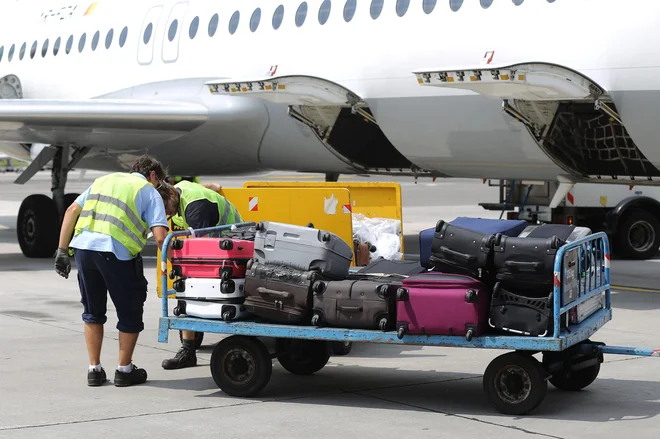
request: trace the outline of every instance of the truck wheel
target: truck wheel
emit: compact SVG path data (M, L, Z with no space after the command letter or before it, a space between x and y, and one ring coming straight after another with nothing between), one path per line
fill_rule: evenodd
M233 335L220 341L215 347L212 353L210 367L213 379L219 388L228 395L238 397L249 397L257 395L269 382L272 372L272 361L267 348L255 337L250 337Z
M651 258L657 253L660 247L660 222L651 213L644 211L631 211L622 221L617 232L617 246L618 251L624 258L642 260Z
M346 355L351 352L352 347L352 343L347 341L332 341L331 344L332 353L335 355L342 356Z
M322 369L326 364L330 357L330 349L327 342L319 340L278 339L277 344L277 357L282 367L291 373L298 375L310 375Z

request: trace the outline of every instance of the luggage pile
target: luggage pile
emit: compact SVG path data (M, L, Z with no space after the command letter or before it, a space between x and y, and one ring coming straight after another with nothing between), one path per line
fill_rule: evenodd
M172 276L179 276L174 285L179 305L178 314L229 321L250 317L272 323L396 331L399 338L407 334L464 336L468 340L491 331L542 337L552 331L552 316L555 255L561 246L592 233L587 228L564 225L529 226L523 221L458 218L451 222L439 221L435 228L420 232L420 262L378 259L356 272L349 272L354 249L333 233L312 227L264 221L253 227L231 231L218 238L192 238L173 241ZM603 306L596 297L593 302L582 304L568 320L576 324ZM574 252L566 252L568 272L565 279L578 279L577 269L586 265ZM563 304L576 299L575 285L564 288Z

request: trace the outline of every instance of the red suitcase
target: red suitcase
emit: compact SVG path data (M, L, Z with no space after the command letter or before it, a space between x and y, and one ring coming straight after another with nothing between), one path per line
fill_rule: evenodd
M479 336L486 330L490 299L490 293L486 285L479 281L468 276L435 272L428 272L404 278L402 282L402 286L397 293L397 335L400 339L407 334L465 336L469 342L473 336Z
M228 238L217 238L199 237L201 238L174 239L172 243L172 272L175 276L197 278L221 278L225 272L225 278L245 278L247 261L253 257L254 247L254 241L241 240Z

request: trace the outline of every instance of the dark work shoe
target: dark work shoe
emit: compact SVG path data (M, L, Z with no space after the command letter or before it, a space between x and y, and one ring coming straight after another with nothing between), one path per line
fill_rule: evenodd
M117 387L125 387L133 385L145 383L147 380L147 373L145 369L141 369L134 365L133 364L133 369L130 373L121 372L118 370L115 371L114 384Z
M100 386L107 381L107 378L105 370L102 367L100 371L92 370L88 372L87 380L88 382L88 386Z
M173 369L177 369L196 366L197 364L197 359L196 355L194 351L183 345L176 354L174 358L164 360L162 363L162 367L167 370Z

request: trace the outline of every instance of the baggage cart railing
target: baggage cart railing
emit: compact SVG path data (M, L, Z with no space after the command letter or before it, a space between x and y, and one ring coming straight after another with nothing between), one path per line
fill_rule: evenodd
M553 338L559 337L561 329L561 319L563 314L567 320L566 328L569 328L568 320L570 311L595 296L605 292L605 299L604 310L611 310L610 259L610 248L607 235L603 232L598 232L564 245L558 250L555 257L554 267L553 312L554 325ZM577 265L577 275L575 280L577 295L576 299L566 304L562 303L565 291L568 286L566 273L574 267L567 266L572 262L567 260L568 253L577 249L577 260L573 263Z
M257 224L254 222L244 222L242 223L230 224L199 229L192 229L170 232L165 239L161 251L161 277L162 281L161 285L167 286L167 250L172 239L173 238L181 236L191 236L198 237L210 234L211 233L231 230L239 227L252 226ZM162 317L168 317L168 296L171 291L164 291L161 298L162 308Z

